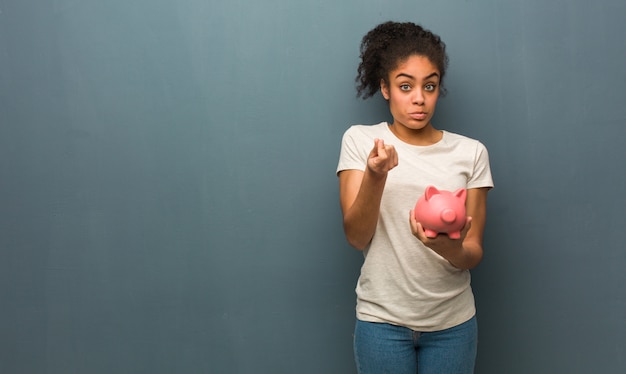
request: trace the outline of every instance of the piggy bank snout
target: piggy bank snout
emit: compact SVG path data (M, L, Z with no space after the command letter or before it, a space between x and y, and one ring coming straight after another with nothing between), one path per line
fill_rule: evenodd
M452 209L447 208L449 209L443 209L441 212L440 217L443 222L447 224L451 224L455 222L457 217L457 216L456 212Z

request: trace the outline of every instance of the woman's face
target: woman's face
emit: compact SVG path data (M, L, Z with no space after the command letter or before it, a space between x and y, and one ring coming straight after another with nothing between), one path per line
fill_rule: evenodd
M396 69L390 72L388 78L388 84L381 80L381 91L384 97L389 103L390 110L394 120L394 125L402 127L406 130L421 130L432 125L430 121L434 114L439 94L440 73L436 66L426 57L418 55L413 55L398 65Z

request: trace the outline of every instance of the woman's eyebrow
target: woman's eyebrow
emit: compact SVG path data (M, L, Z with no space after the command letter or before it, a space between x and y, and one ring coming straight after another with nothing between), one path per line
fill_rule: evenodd
M412 75L405 73L399 73L395 78L405 77L410 79L415 80L415 76L414 78ZM423 78L423 80L427 80L434 77L439 77L439 74L436 72L434 72Z

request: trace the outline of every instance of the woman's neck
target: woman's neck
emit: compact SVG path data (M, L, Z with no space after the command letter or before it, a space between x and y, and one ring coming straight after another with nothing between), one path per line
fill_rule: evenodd
M443 136L443 132L434 128L431 123L420 129L411 129L399 124L394 123L389 126L390 131L399 139L408 144L419 146L427 146L432 145L440 141Z

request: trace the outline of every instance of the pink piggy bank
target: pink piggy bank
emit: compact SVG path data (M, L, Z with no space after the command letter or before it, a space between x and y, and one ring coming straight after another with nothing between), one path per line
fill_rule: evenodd
M452 239L460 239L460 233L466 222L466 211L465 207L466 195L466 189L462 188L452 192L443 190L439 190L433 186L428 186L425 191L424 195L419 198L415 207L414 214L417 221L421 223L427 237L432 238L436 237L438 233L446 233Z

